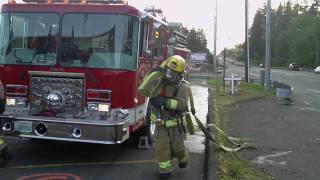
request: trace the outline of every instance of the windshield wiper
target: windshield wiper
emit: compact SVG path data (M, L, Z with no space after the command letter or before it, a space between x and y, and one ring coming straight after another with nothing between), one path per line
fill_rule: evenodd
M18 59L17 58L16 63L27 64L32 64L32 62L27 61L23 61L23 59Z

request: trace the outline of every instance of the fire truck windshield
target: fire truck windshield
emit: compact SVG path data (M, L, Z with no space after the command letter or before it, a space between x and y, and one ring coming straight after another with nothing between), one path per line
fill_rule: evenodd
M104 14L82 14L78 13L76 14L65 14L63 18L61 48L61 65L65 67L80 67L103 68L113 69L134 70L136 69L137 57L138 35L138 18L126 15Z
M2 13L0 20L0 64L22 64L50 66L60 63L64 67L80 67L113 69L126 70L135 70L137 62L138 36L138 18L129 15L107 14L69 13L62 15L62 28L59 28L59 15L54 13ZM57 49L61 50L59 55Z
M57 54L57 41L59 26L59 15L52 13L2 13L0 20L0 64L22 64L45 65L52 65L56 64Z

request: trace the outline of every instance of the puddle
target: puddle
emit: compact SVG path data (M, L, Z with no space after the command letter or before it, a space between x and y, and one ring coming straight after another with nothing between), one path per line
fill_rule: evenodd
M208 88L200 85L192 85L192 91L195 105L196 113L196 114L200 120L204 123L206 123L206 119L208 108ZM186 142L186 146L187 145L190 152L195 153L203 153L205 148L204 143L205 138L204 137L203 133L196 127L196 131L195 135L188 135ZM196 123L194 120L194 124L196 125Z

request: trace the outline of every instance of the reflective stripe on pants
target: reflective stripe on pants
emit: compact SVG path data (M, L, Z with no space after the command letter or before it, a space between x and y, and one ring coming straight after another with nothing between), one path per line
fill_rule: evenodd
M165 165L165 163L164 164L160 164L160 162L167 162L173 160L171 159L176 158L181 162L187 162L189 158L188 157L188 152L184 144L185 136L185 134L180 132L177 126L171 127L172 128L167 128L163 126L157 126L156 133L156 153L159 164L159 168L160 172L171 172L172 170L171 164L170 162L170 167L163 169L161 165Z
M165 161L159 162L159 167L161 172L171 171L171 160L167 160L169 161Z
M176 120L165 120L165 126L168 127L173 127L178 125Z

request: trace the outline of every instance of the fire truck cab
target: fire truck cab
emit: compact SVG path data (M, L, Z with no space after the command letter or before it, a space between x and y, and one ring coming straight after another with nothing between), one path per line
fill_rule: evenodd
M29 138L107 144L116 144L124 142L137 131L148 132L148 123L147 119L148 100L140 95L137 90L145 75L150 69L158 65L168 57L168 47L169 28L166 22L127 4L127 1L115 0L24 0L24 3L16 3L12 0L3 5L0 20L0 80L3 84L6 104L4 113L0 115L1 135Z

